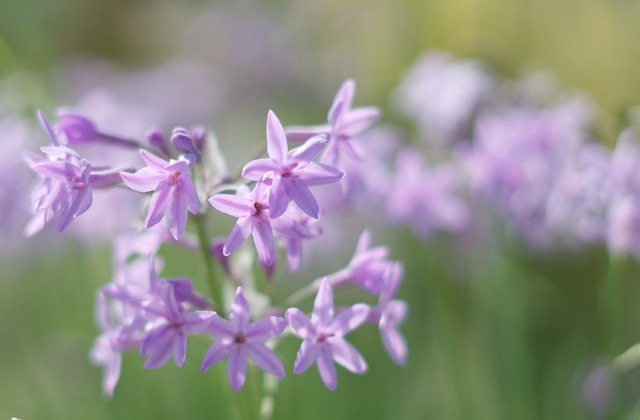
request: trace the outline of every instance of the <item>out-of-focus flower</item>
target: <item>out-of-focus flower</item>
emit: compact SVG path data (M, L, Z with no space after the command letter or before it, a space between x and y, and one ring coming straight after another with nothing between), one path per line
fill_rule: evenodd
M154 191L149 207L149 211L146 223L147 228L154 226L166 217L169 229L176 240L181 240L185 229L187 218L187 210L193 214L197 213L200 204L195 187L192 181L188 164L181 160L172 160L168 162L142 149L140 153L147 166L132 174L125 172L121 173L122 179L129 188L139 192L147 192Z
M292 201L303 211L310 216L317 219L319 214L319 205L308 187L333 183L339 181L345 173L333 167L312 161L324 147L327 140L323 135L309 139L306 143L299 147L289 151L286 137L283 127L275 114L270 110L267 119L267 150L270 158L258 159L248 163L243 169L242 176L248 179L256 181L266 178L271 180L269 200L270 217L277 218L286 211L288 204Z
M396 172L389 190L386 209L386 213L390 220L396 222L404 222L410 225L419 236L426 237L438 230L449 231L459 231L465 228L469 220L469 210L463 200L456 195L460 183L458 174L453 164L443 163L430 169L426 166L418 151L410 148L405 148L398 153L396 164Z
M206 332L218 339L207 351L202 362L201 369L204 373L213 365L227 358L228 379L233 389L238 392L243 386L246 378L247 359L251 359L255 364L265 371L281 379L285 377L284 366L278 357L263 342L281 334L286 327L287 323L283 318L275 316L267 317L251 323L249 303L244 295L242 288L238 287L230 312L231 321L224 320L218 316L214 317L208 327Z
M549 242L548 234L544 229L545 213L549 196L559 178L567 160L574 155L589 138L588 129L591 121L592 109L591 103L580 97L574 97L547 108L514 108L497 113L481 115L477 122L473 145L462 158L469 171L472 189L480 196L488 199L499 210L509 223L531 243L541 245Z
M449 54L442 52L431 52L424 55L418 59L398 88L395 97L396 106L401 113L415 120L426 142L436 146L449 146L457 140L465 138L470 130L472 117L480 105L489 98L494 81L480 63L474 60L454 60Z
M364 153L360 147L354 140L360 136L376 122L380 116L380 110L376 107L363 107L352 109L352 104L355 93L355 81L349 78L340 87L334 99L327 116L328 124L308 127L298 126L287 126L287 136L293 141L302 141L318 135L326 135L328 139L328 144L321 161L335 165L340 156L345 154L353 159L361 159Z
M305 371L315 362L318 368L319 373L325 385L332 390L337 389L337 376L334 361L354 373L363 374L367 369L367 365L360 353L342 337L359 326L366 320L369 313L369 306L362 304L357 304L345 309L334 318L333 292L329 280L324 280L320 287L314 303L313 313L310 319L297 308L291 308L286 311L285 316L295 334L304 340L297 355L294 367L294 373L300 374Z
M569 156L547 201L545 227L551 233L564 243L570 245L578 245L582 243L593 243L604 240L607 227L608 210L611 191L608 184L610 161L609 151L601 145L594 143L588 143L581 147L575 155Z
M407 347L405 339L398 330L398 326L403 323L408 311L408 305L403 301L394 299L404 271L401 263L395 263L388 267L384 274L384 285L380 294L378 306L371 308L368 317L368 322L375 323L379 325L383 345L390 356L398 365L405 365L407 356Z

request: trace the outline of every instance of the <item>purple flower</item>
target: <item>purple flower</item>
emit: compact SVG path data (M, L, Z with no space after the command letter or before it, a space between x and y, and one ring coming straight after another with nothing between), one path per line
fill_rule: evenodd
M91 175L91 165L87 160L83 159L74 151L64 146L41 147L42 151L48 155L49 159L44 159L34 156L25 157L33 170L42 177L41 181L34 189L32 193L34 216L25 229L26 234L30 236L36 233L55 217L58 216L58 230L63 231L75 218L88 210L92 204Z
M430 52L419 58L397 89L395 96L396 107L405 115L415 120L425 142L437 146L450 146L453 142L465 138L475 111L489 98L494 82L480 63L474 60L454 60L449 54L440 52Z
M301 141L317 135L327 135L329 143L321 161L330 163L334 165L341 154L345 154L354 159L360 159L364 154L358 144L353 141L376 122L380 115L379 109L375 107L363 107L352 109L352 104L355 93L355 80L347 79L341 86L335 96L328 114L328 124L311 127L300 127L292 126L287 128L287 136L293 141Z
M365 229L359 239L354 253L347 267L331 275L327 278L332 287L338 287L349 284L354 284L363 289L375 294L379 294L382 290L384 283L383 279L386 271L393 264L390 260L386 259L389 251L386 246L379 246L371 248L371 232Z
M275 241L269 217L269 206L267 202L268 188L263 182L259 182L252 191L250 197L228 194L219 194L210 198L209 202L213 207L222 212L238 218L236 224L227 238L223 247L223 254L227 256L233 253L252 234L260 261L269 267L273 262L275 257Z
M108 301L105 293L99 292L97 300L96 319L102 331L101 335L97 337L92 346L90 353L90 358L93 363L104 366L103 385L103 393L108 396L112 396L115 388L119 380L121 368L121 352L136 347L141 343L142 331L145 321L134 313L121 301Z
M381 293L378 306L370 310L368 322L375 323L379 326L383 344L386 350L393 360L400 365L406 365L407 349L406 341L398 330L398 326L403 322L406 317L408 310L406 302L394 299L398 287L402 279L404 269L400 263L395 263L388 267L384 275L384 286Z
M275 114L270 110L267 119L267 149L269 158L259 159L250 162L243 168L242 176L248 179L256 181L263 179L270 179L271 185L269 199L270 217L277 218L285 212L289 203L293 200L299 208L310 216L317 219L319 214L319 206L308 187L327 184L339 181L345 173L328 165L311 162L322 149L327 141L324 136L314 137L298 148L288 151L287 139L283 127Z
M333 292L329 282L326 278L322 283L315 300L311 320L297 308L291 308L286 311L285 316L295 334L304 340L297 355L294 367L294 373L300 374L306 371L315 361L318 368L319 373L325 385L332 390L337 389L337 376L334 361L355 373L364 373L367 369L367 364L359 352L342 338L343 336L359 326L366 320L369 313L369 306L362 304L357 304L345 310L334 318Z
M467 226L469 218L469 212L466 204L455 194L458 183L457 174L452 166L444 164L429 169L423 161L418 151L410 148L405 148L397 155L396 174L389 189L386 210L388 217L395 222L406 222L411 225L416 233L423 237L427 237L439 229L447 231L459 231Z
M161 302L154 301L144 306L144 316L153 323L142 344L140 353L142 357L147 357L145 368L154 369L162 366L173 356L177 367L182 367L186 358L187 333L200 333L206 329L216 312L204 311L185 312L184 306L177 301L174 286L170 282L162 285Z
M282 317L272 316L250 323L250 311L249 304L244 295L242 288L238 287L235 298L230 310L230 322L217 316L213 318L206 331L206 332L219 339L208 349L203 359L201 369L204 372L212 366L226 358L229 382L234 390L239 391L243 386L246 378L247 358L251 359L255 364L265 371L281 379L285 377L284 366L277 356L263 342L281 334L287 326L286 321Z
M168 162L142 149L140 153L144 161L148 166L139 170L133 174L122 172L121 176L126 185L135 191L142 192L154 191L152 196L146 223L147 228L154 226L166 217L167 222L170 232L176 240L180 240L183 236L187 220L187 209L193 214L197 213L200 205L195 187L191 178L189 167L186 162L172 160Z

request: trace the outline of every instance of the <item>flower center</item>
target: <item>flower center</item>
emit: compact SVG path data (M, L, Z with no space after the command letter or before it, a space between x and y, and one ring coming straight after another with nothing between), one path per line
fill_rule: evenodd
M245 335L241 332L237 332L234 337L234 339L235 343L240 344L245 343L246 339Z
M316 337L315 341L319 344L326 343L327 339L334 336L336 334L332 333L321 333Z
M177 171L176 170L171 176L169 180L169 185L173 185L174 184L178 181L182 174L181 172Z

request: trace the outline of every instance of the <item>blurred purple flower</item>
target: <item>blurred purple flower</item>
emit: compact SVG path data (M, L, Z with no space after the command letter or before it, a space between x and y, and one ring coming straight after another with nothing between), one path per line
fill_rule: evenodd
M335 390L337 386L337 376L334 361L354 373L363 374L367 369L367 365L360 353L342 337L359 326L366 320L369 313L369 306L362 304L357 304L341 312L338 316L334 318L333 292L329 280L325 279L321 284L314 303L313 313L310 319L297 308L290 308L286 311L285 316L295 334L304 340L297 355L294 367L294 373L301 374L316 362L319 373L325 385L331 390Z
M189 167L186 162L172 160L168 162L142 149L140 153L144 161L148 166L139 170L133 174L124 172L120 174L124 182L129 188L139 192L155 191L152 196L146 223L147 228L154 226L166 217L168 227L175 240L182 240L187 220L187 209L193 214L197 213L200 204L195 187L191 178Z
M206 332L218 339L208 350L203 359L201 367L202 372L206 371L213 365L227 358L228 379L233 389L238 392L243 386L246 378L247 359L251 359L256 365L265 371L281 379L285 377L284 366L278 357L263 342L281 334L286 327L287 323L282 317L272 316L250 323L250 311L249 304L244 295L242 288L238 287L230 312L231 321L224 320L218 316L214 317L208 327Z
M177 301L173 283L167 283L162 286L160 302L155 301L144 305L144 315L152 324L145 336L140 352L142 357L147 357L145 368L154 369L162 366L173 356L177 367L182 367L186 358L187 333L200 333L205 330L215 316L215 312L209 311L201 311L185 312L184 306Z
M357 138L373 125L380 116L380 110L375 107L363 107L352 109L352 104L355 93L355 80L347 79L341 86L335 96L327 116L328 124L324 125L307 127L299 126L287 126L287 137L296 142L303 141L318 135L326 135L328 139L328 144L321 161L335 166L337 160L343 153L354 159L360 159L365 155L360 146L352 140Z
M456 232L465 228L469 221L469 211L465 202L456 195L459 184L459 175L451 164L444 163L432 168L426 166L418 151L407 147L398 153L396 164L396 173L388 190L386 213L390 220L397 222L407 222L419 236L427 237L437 230L452 231Z
M405 339L398 330L398 326L403 322L406 317L408 310L408 306L405 301L398 300L394 300L398 287L402 279L404 269L400 263L395 263L386 269L384 276L384 285L380 295L378 306L371 308L368 318L368 322L378 324L380 331L384 347L392 359L399 365L405 365L407 356L407 347Z
M86 145L98 142L103 142L107 144L127 147L136 149L140 147L139 143L135 141L100 132L92 121L88 118L82 115L61 110L58 113L59 120L54 124L54 132L63 134L65 139L72 145Z
M289 203L293 200L299 208L310 216L317 219L319 214L319 205L308 187L333 183L338 181L345 175L342 171L330 166L313 162L312 161L324 147L327 141L324 136L313 137L301 146L290 151L288 149L287 140L283 127L275 114L270 110L267 119L267 150L270 158L258 159L250 162L243 168L242 176L251 180L258 181L266 177L271 180L270 193L269 197L270 217L277 218L285 212Z
M474 60L454 60L449 54L442 52L433 52L422 55L411 69L398 88L395 95L396 106L401 113L415 120L426 142L436 146L448 146L457 140L464 139L470 129L473 115L480 105L489 98L494 81L480 63Z
M481 115L477 120L473 146L461 154L468 170L474 192L490 201L514 228L524 236L530 243L540 245L548 244L550 238L544 228L545 214L549 194L556 184L565 164L589 138L588 130L592 117L591 103L580 97L574 97L547 108L513 108L497 113Z

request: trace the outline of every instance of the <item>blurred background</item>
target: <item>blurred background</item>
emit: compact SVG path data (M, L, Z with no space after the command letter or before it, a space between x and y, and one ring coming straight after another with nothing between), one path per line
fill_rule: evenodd
M109 236L119 228L117 217L101 214L60 235L50 229L28 240L20 234L28 219L29 186L33 178L5 175L24 173L20 150L35 150L47 141L34 119L36 108L52 115L56 107L69 107L89 114L112 132L141 137L150 126L167 130L176 125L206 124L215 131L232 168L238 168L263 140L266 110L273 109L286 124L315 124L323 121L337 88L348 77L357 80L356 105L376 105L383 109L381 124L402 131L401 142L419 144L420 126L397 107L398 88L424 52L440 49L456 59L475 59L494 77L515 80L542 70L560 91L581 92L594 105L591 131L598 142L612 148L621 130L633 122L629 112L640 100L640 46L640 2L628 0L418 0L236 1L231 2L123 0L3 0L0 6L0 125L2 133L0 212L0 418L47 419L232 418L232 396L220 365L203 376L197 364L208 343L190 342L188 362L182 370L169 363L160 370L146 370L135 351L124 354L121 380L112 400L101 395L101 369L89 362L88 351L98 332L93 316L95 290L112 278ZM405 263L405 279L398 296L410 304L410 313L402 329L410 347L407 367L395 366L386 355L376 331L358 331L350 338L368 360L369 372L362 377L340 370L338 392L327 391L314 371L297 377L288 371L276 397L274 418L526 419L635 418L639 383L633 369L615 376L610 359L640 341L638 265L632 257L622 258L614 315L617 336L613 351L602 343L602 283L612 268L603 244L560 250L534 250L510 233L501 232L486 240L445 231L424 237L403 226L391 227L371 216L376 244L389 244L392 257ZM324 255L296 276L301 280L316 278L327 260L337 269L349 260L359 231L353 227L336 255ZM200 276L202 268L180 262L181 254L168 252L167 260L176 261L173 275ZM285 366L292 366L298 342L288 339L281 344Z

